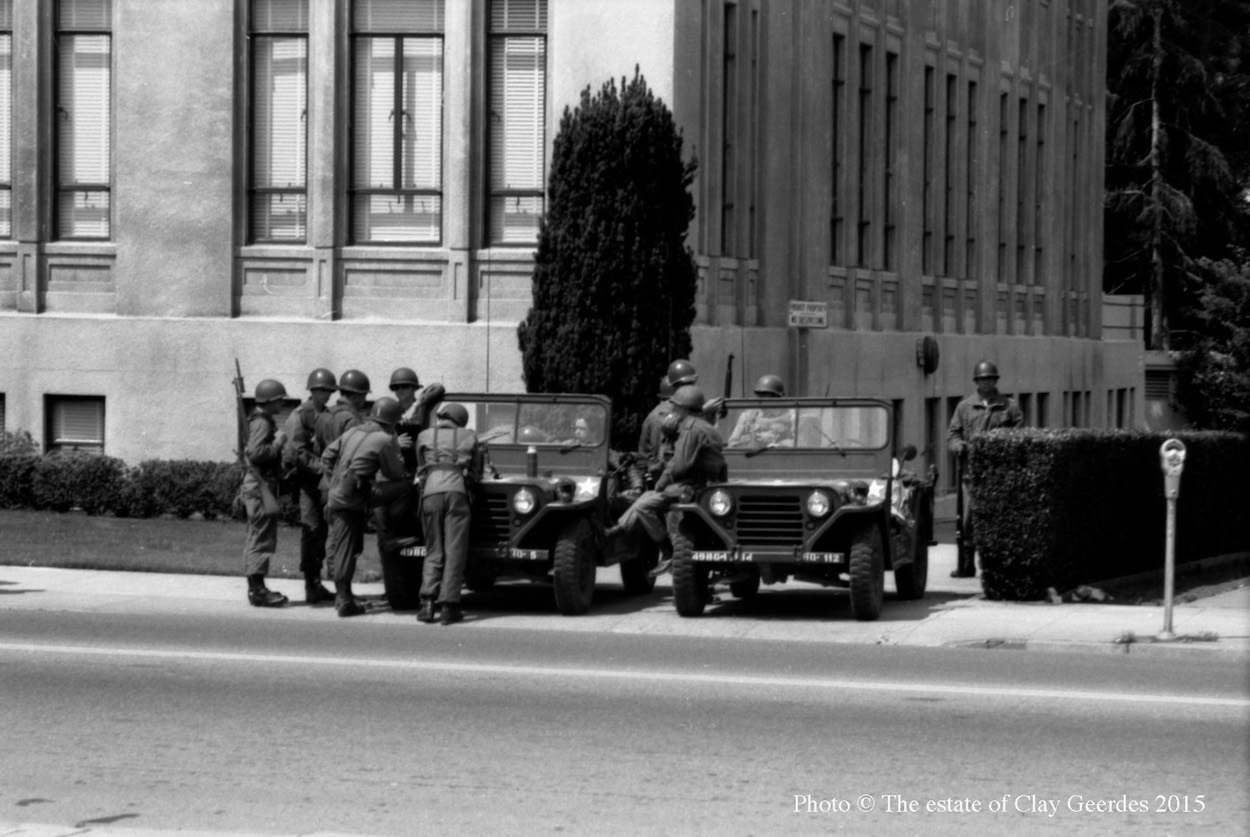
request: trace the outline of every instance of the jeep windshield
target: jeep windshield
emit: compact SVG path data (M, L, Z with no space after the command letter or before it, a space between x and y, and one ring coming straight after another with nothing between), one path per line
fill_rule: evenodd
M728 414L718 424L726 441L726 449L751 453L784 448L790 449L835 451L882 450L889 444L889 413L884 405L871 403L840 404L825 402L817 404L788 401L784 399L759 399L750 401L735 399L728 404Z
M607 410L602 404L565 402L547 403L532 403L514 400L476 400L448 395L448 399L464 405L469 417L467 427L475 431L481 440L494 447L512 445L558 448L597 447L605 442Z

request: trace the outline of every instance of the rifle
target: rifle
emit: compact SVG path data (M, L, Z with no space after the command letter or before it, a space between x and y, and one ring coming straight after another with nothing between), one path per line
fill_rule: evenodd
M730 353L728 356L726 369L724 379L723 398L727 399L731 396L732 388L732 378L733 372L734 354ZM724 418L728 411L723 399L718 414L718 418Z
M240 366L237 357L235 359L236 375L233 381L236 404L236 431L237 457L240 465L246 467L246 447L248 439L248 419L244 399L245 388Z

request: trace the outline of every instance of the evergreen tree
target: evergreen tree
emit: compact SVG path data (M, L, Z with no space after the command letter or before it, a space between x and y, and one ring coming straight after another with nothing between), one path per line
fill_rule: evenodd
M1108 59L1108 105L1104 288L1111 292L1143 293L1147 303L1147 346L1155 349L1172 348L1172 331L1191 325L1184 320L1201 287L1194 267L1198 258L1224 258L1232 246L1245 241L1248 213L1242 196L1247 185L1246 148L1250 141L1250 93L1244 60L1250 47L1250 3L1245 0L1114 0L1110 7Z
M1240 251L1235 259L1216 262L1202 260L1197 269L1206 276L1199 295L1195 318L1198 326L1191 348L1182 354L1178 366L1177 398L1188 419L1200 428L1250 432L1250 252Z
M613 444L618 447L632 446L644 417L656 402L657 383L672 358L690 356L696 269L684 237L695 212L690 190L696 164L682 160L682 140L668 107L653 95L636 67L633 80L609 81L593 96L588 85L575 110L565 109L553 147L547 214L540 230L532 284L533 304L518 330L526 388L532 392L585 392L609 395L613 402Z

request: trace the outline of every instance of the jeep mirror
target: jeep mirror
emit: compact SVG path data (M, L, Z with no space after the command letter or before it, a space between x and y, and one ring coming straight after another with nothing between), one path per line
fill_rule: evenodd
M913 444L909 443L903 447L901 453L901 458L904 463L915 459L918 453L916 446Z

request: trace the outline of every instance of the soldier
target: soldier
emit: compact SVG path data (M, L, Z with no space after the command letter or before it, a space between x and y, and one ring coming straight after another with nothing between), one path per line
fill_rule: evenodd
M330 444L321 457L323 471L328 477L329 550L335 571L336 609L340 618L362 614L366 611L353 596L351 585L357 558L362 550L366 519L372 499L373 481L379 476L391 480L403 479L404 471L393 429L401 412L395 399L384 397L377 399L368 420L347 430Z
M276 547L278 517L280 510L277 498L283 446L286 440L285 432L276 428L275 416L280 409L286 394L283 384L273 379L264 379L257 384L254 395L255 407L248 420L248 438L245 450L246 469L240 491L247 515L248 525L243 555L248 586L248 600L255 607L282 607L287 601L287 596L268 589L263 582Z
M422 521L427 547L420 593L421 603L417 619L426 624L435 621L435 608L442 608L439 620L443 626L463 620L460 598L468 556L471 505L469 496L472 484L480 480L482 464L480 443L475 433L467 429L468 413L463 404L441 403L437 410L437 424L419 433L416 445L422 480Z
M752 445L793 446L795 442L793 409L745 409L738 419L728 441L730 447ZM758 379L753 391L757 397L780 398L785 396L784 382L776 374L765 374Z
M429 426L431 411L436 403L442 400L445 390L442 384L435 383L422 388L416 372L408 367L399 367L391 375L389 386L403 411L397 427L398 439L405 461L411 471L416 469L414 446L415 439L419 432Z
M961 476L959 488L962 505L962 532L957 569L951 572L951 577L972 577L976 575L975 556L975 542L972 519L972 502L970 474L966 466L968 445L976 437L992 429L1017 427L1023 425L1023 415L1014 401L997 390L999 374L995 364L983 360L975 365L973 379L977 391L959 402L952 416L948 430L948 450L960 460L957 471Z
M670 364L666 375L661 380L661 401L644 419L640 433L638 452L640 460L644 463L652 482L661 473L671 451L671 445L667 446L661 429L665 418L672 410L671 395L678 387L697 384L698 373L688 359L677 359ZM716 398L707 402L703 408L705 417L710 423L714 422L724 402L724 398Z
M334 406L319 416L316 425L317 452L323 453L335 439L350 427L360 424L366 418L365 407L370 389L369 377L359 370L349 369L341 377L338 383L340 397Z
M321 470L320 453L316 445L316 425L319 417L327 411L328 400L337 387L336 377L329 369L317 368L308 376L307 387L311 396L289 414L284 428L288 440L283 451L284 469L296 481L299 499L301 535L300 546L300 569L304 577L306 600L310 605L333 601L334 595L322 585L320 579L325 557L325 545L328 531L320 489Z

